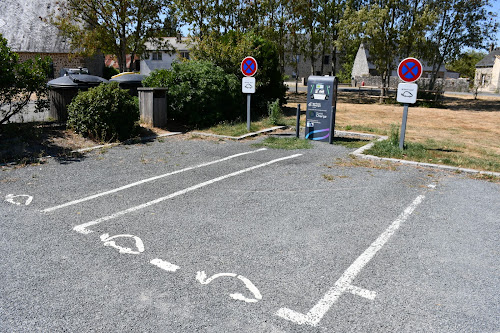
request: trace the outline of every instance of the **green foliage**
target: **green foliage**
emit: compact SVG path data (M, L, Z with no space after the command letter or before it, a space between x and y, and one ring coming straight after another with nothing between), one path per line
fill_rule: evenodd
M375 66L377 71L381 77L384 87L388 87L390 75L397 65L397 59L406 57L411 55L415 56L425 38L425 31L433 22L433 13L429 12L428 5L421 1L409 1L396 0L392 1L370 1L357 11L349 9L345 22L346 35L352 34L359 37L366 45L370 52L370 60Z
M162 45L163 27L162 17L172 15L163 0L133 0L125 1L103 0L66 0L59 1L57 6L46 20L57 27L63 36L67 37L71 47L76 52L91 55L101 52L105 54L112 54L117 57L121 73L126 71L126 60L128 54L133 60L135 55L142 54L145 50L145 42L153 42L158 45L159 49L166 48L166 45ZM132 61L131 66L136 62Z
M479 158L464 154L461 150L464 146L454 142L444 141L427 140L423 143L417 142L406 142L403 150L399 149L399 145L394 143L396 137L391 134L390 140L377 141L374 146L364 153L381 157L411 160L421 162L442 164L466 168L479 169L496 172L500 171L499 155L493 152L489 152L485 151Z
M247 122L227 122L225 121L220 123L215 126L208 129L209 132L219 135L229 136L233 137L237 137L250 133L247 129ZM250 128L250 132L256 132L264 128L255 122L252 122Z
M103 70L103 78L107 80L110 80L112 76L116 75L120 73L119 70L113 67L109 66L105 66Z
M458 56L458 58L454 60L449 62L446 67L449 70L454 71L460 73L460 77L465 78L469 78L471 86L474 84L475 72L475 65L484 58L486 54L482 52L473 51L469 51Z
M234 74L239 78L243 77L240 67L241 62L245 57L250 55L255 58L258 64L258 70L256 76L256 92L252 97L252 116L260 117L267 114L267 103L275 101L278 97L281 103L285 102L286 88L283 82L283 78L280 68L279 53L275 44L251 32L243 33L232 31L222 36L215 34L207 35L193 47L192 53L194 58L209 61L224 69L224 72ZM239 80L238 86L242 86Z
M36 111L43 111L48 107L47 98L47 89L46 85L52 61L49 57L42 58L39 56L21 63L18 54L11 51L7 45L7 41L0 33L0 124L7 123L11 117L22 112L28 104L33 96L36 96Z
M108 84L102 84L97 87L79 93L68 106L68 120L67 125L82 135L100 141L123 140L132 136L135 124L139 119L139 111L138 100L130 95L127 90L120 89L117 82L112 82Z
M398 125L392 124L391 127L389 137L389 142L391 145L399 147L399 134L400 130Z
M270 124L275 125L282 125L283 123L283 113L280 106L280 102L277 98L274 102L270 103L268 103L268 110L269 120Z
M180 63L174 63L171 70L157 70L143 80L143 85L147 87L168 87L167 100L169 118L173 118L189 126L203 127L213 125L224 120L233 120L243 115L241 88L241 83L234 74L226 74L223 69L207 61L188 61Z
M434 68L429 83L428 89L433 91L436 80L439 67L449 61L458 58L465 48L481 49L487 43L493 40L498 27L498 23L494 19L497 14L490 11L490 0L474 1L467 0L437 1L432 2L430 8L435 16L434 25L427 32L426 36L425 55L424 59Z

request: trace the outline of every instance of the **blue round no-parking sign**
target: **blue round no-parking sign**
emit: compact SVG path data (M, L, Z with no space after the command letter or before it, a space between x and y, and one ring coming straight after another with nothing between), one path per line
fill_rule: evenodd
M406 58L399 64L398 69L398 75L400 79L406 82L413 82L419 79L423 72L422 65L418 59L412 58Z
M254 76L257 71L258 67L257 62L254 58L249 56L249 57L244 58L241 64L241 69L242 73L246 76Z

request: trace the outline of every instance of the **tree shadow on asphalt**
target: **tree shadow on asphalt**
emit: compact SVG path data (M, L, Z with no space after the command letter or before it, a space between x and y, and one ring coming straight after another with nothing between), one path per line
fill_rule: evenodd
M83 154L73 151L79 147L80 142L75 142L81 139L67 130L65 125L54 123L13 123L1 125L0 131L0 165L17 165L21 166L33 164L42 164L47 157L51 157L62 164L67 164L81 161L85 158Z

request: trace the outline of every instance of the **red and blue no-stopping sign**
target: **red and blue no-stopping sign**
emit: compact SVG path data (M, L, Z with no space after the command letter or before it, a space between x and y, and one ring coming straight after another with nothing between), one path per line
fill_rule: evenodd
M241 70L244 76L254 76L257 71L258 67L257 62L254 58L249 56L249 57L244 58L241 64Z
M419 79L422 74L423 70L422 69L422 65L418 59L412 58L406 58L399 64L398 69L398 75L400 79L406 82L413 82Z

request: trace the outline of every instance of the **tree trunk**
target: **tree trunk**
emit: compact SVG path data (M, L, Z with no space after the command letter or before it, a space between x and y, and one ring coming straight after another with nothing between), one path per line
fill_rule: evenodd
M332 67L332 76L336 76L337 70L336 66L337 62L337 48L335 45L332 50L331 69Z

